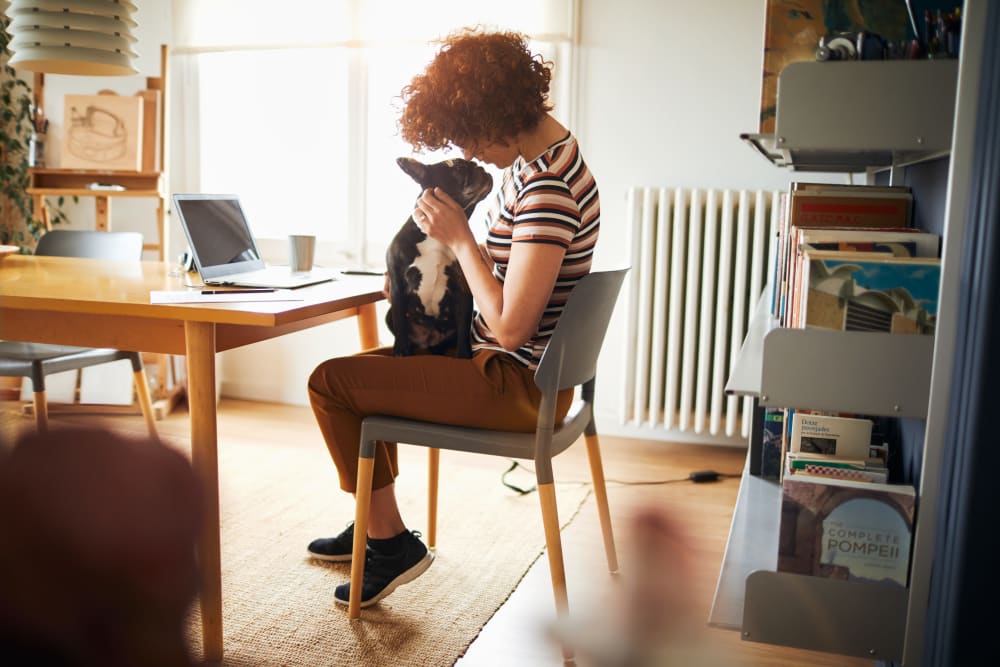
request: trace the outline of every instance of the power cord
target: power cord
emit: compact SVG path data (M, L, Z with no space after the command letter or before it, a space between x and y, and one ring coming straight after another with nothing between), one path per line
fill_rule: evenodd
M687 477L662 480L634 481L626 481L607 478L605 482L628 486L651 485L660 485L681 482L704 483L715 482L725 478L740 478L743 473L724 473L713 470L699 470L690 472ZM534 470L513 459L510 466L501 476L501 481L504 486L522 495L528 494L536 490L535 484L528 488L521 487L508 481L508 477L511 473L520 468L534 475ZM564 483L591 484L591 481L569 480L559 480Z
M527 470L527 467L520 464L516 461L512 461L510 466L501 476L501 481L504 486L516 492L521 495L526 495L536 490L538 486L534 485L528 488L523 488L507 481L507 476L519 467L521 467Z

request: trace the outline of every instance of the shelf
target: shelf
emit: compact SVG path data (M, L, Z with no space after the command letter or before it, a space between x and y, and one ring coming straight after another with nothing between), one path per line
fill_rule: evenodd
M884 61L800 62L788 64L779 74L774 135L742 134L741 138L776 166L798 171L843 172L857 173L870 169L903 165L947 155L950 150L957 84L958 60L888 60Z
M768 293L766 289L725 389L728 394L757 396L763 407L787 407L888 416L925 418L929 400L934 342L934 336L811 329L792 329L777 326L767 307L762 307Z
M747 640L860 657L887 662L899 662L902 658L908 594L907 588L884 584L839 580L781 572L755 571L746 579L746 601L743 620L743 638Z
M709 620L710 626L739 631L746 640L890 661L901 659L909 591L901 587L875 583L843 581L776 571L780 519L781 483L751 475L746 468L743 475Z
M29 170L32 184L28 190L29 194L53 195L57 194L91 196L156 196L160 195L161 177L160 172L143 172L49 169L33 168ZM87 185L94 182L114 184L124 186L126 191L94 190L86 189Z
M25 190L29 195L40 196L113 197L160 197L159 190L132 189L120 190L110 190L83 188L39 188L36 187Z

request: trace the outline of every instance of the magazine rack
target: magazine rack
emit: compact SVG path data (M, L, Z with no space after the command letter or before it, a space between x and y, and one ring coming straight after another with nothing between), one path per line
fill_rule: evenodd
M743 639L889 661L902 657L908 589L877 584L841 581L776 571L781 499L781 483L744 471L710 619L714 627L741 630ZM927 411L934 340L931 336L781 328L770 315L769 290L766 286L726 388L728 394L755 396L761 406L794 407L924 419Z
M942 453L943 430L934 418L947 409L947 382L955 333L940 326L935 336L780 329L770 316L770 290L765 290L726 388L729 393L755 397L760 406L795 407L900 417L907 428L904 448L919 480L919 512L914 531L909 587L835 580L776 571L781 500L781 484L751 473L750 456L745 467L709 622L712 626L739 630L743 639L914 665L920 664L933 548L937 480ZM960 248L964 223L963 183L949 166L957 156L966 161L972 135L955 122L957 81L961 74L955 61L863 62L846 63L806 63L791 65L780 73L775 135L742 135L743 139L773 164L797 171L866 173L869 183L905 180L913 185L929 230L941 233L945 249ZM942 303L948 296L944 285L955 282L955 269L942 275ZM829 90L845 90L844 96L829 95ZM872 373L873 368L892 370L886 373ZM971 48L965 34L963 48Z

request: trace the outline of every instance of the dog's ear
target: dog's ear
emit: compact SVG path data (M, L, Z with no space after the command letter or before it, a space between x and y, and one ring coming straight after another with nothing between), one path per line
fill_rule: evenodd
M397 163L401 169L419 184L423 185L427 176L428 166L412 158L404 157L397 158Z

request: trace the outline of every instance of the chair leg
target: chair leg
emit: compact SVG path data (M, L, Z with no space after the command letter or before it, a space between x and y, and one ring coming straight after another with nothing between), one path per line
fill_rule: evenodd
M137 395L150 437L155 440L158 440L158 435L156 427L153 407L149 390L148 378L144 369L134 372L134 379Z
M359 461L356 500L356 513L355 517L348 613L351 620L360 618L362 587L365 564L365 553L367 542L367 530L371 500L374 462L374 457L360 457Z
M619 565L616 553L602 461L599 444L598 435L585 435L585 440L592 477L596 502L603 536L605 550L610 573L614 575L619 573Z
M36 417L37 432L44 435L48 430L48 416L46 392L44 391L37 391L33 393L33 405Z
M552 482L537 484L541 507L549 565L557 614L557 618L564 619L568 616L568 598L560 530L554 485ZM573 659L573 653L570 647L563 645L562 649L564 660L569 661Z
M438 490L440 449L436 448L428 448L428 504L427 527L427 536L428 548L432 550L436 550L436 525L438 498Z

